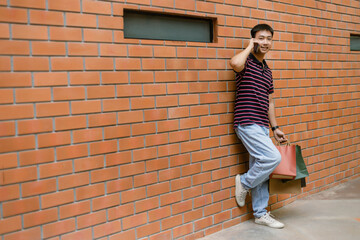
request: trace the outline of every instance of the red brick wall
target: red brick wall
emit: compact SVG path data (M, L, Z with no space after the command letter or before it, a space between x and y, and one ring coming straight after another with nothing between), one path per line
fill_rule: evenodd
M232 131L234 88L234 76L227 61L246 45L251 27L258 23L266 22L275 28L274 50L268 56L269 65L273 70L278 121L293 143L301 145L311 174L307 186L299 196L271 195L272 210L304 196L359 176L360 124L360 53L350 50L350 33L360 34L360 1L350 0L317 1L283 0L276 1L254 0L127 0L99 1L77 0L0 0L0 215L0 240L27 239L150 239L196 239L247 220L251 215L251 206L239 209L234 200L234 175L246 171L247 153ZM217 43L203 43L151 40L128 40L123 38L123 8L132 8L217 18Z

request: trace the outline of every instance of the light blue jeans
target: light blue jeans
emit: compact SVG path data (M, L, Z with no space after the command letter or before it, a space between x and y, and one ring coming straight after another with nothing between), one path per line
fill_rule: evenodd
M235 130L237 135L249 153L249 169L247 173L241 175L241 182L246 189L251 189L252 205L255 217L258 218L267 213L266 207L268 206L269 197L268 184L269 176L281 161L281 155L273 143L269 135L269 129L263 126L254 124L250 125L239 125Z

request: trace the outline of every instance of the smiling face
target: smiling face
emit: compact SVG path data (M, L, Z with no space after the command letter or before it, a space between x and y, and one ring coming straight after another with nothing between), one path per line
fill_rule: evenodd
M259 44L258 53L265 54L271 49L272 45L272 37L273 39L271 32L266 30L261 30L263 31L258 31L255 36L256 42Z

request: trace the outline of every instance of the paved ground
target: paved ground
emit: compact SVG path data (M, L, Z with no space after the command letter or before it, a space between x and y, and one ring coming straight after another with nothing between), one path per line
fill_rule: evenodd
M295 240L355 240L360 239L360 178L348 182L335 187L294 202L280 209L274 211L273 214L286 225L284 229L272 229L268 227L255 224L253 219L213 234L203 238L200 240Z

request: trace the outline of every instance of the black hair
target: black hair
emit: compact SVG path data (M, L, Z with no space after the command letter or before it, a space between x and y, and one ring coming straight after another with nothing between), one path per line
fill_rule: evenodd
M255 38L257 32L265 30L270 32L273 37L274 32L273 28L267 24L259 24L255 26L254 26L251 31L251 34L252 38Z

